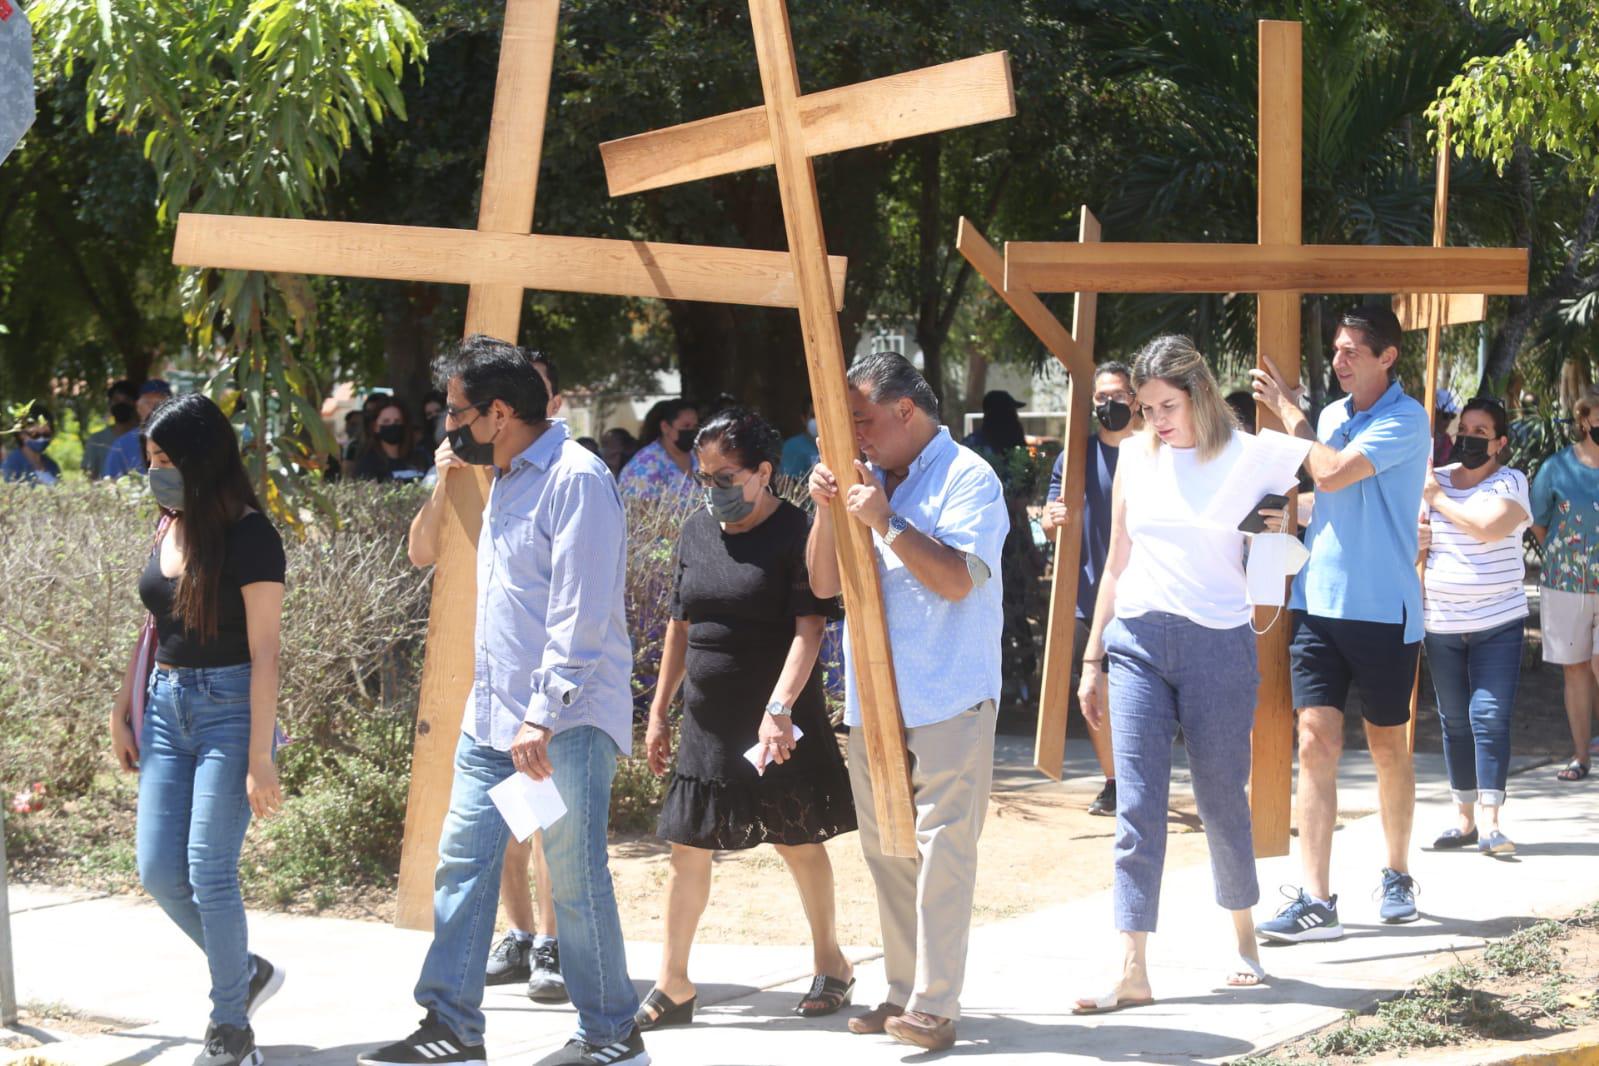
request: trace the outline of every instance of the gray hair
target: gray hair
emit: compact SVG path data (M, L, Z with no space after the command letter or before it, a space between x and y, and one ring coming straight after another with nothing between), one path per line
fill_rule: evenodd
M860 356L848 368L848 382L853 388L869 387L868 397L872 403L881 404L908 397L919 408L935 420L939 418L939 401L927 381L911 362L902 355L890 351Z

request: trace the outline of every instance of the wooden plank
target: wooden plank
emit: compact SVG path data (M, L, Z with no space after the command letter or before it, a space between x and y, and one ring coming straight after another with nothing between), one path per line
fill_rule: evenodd
M826 246L814 169L802 143L797 64L784 0L750 0L751 19L789 246L799 290L799 309L809 374L824 459L844 488L856 482L853 421L848 403L845 356L828 280ZM909 858L917 855L910 773L872 535L841 513L835 516L844 597L882 849L887 854Z
M893 140L927 134L1015 116L1015 104L1007 53L997 52L804 96L799 99L800 141L807 156L815 157ZM600 147L611 195L619 196L773 165L774 159L766 108L758 107L604 143Z
M1481 322L1486 318L1486 295L1481 293L1453 293L1442 296L1441 326L1446 327ZM1391 305L1405 332L1427 329L1432 320L1436 302L1434 298L1437 294L1395 294Z
M1006 245L1006 286L1021 286L1039 292L1072 292L1076 291L1188 293L1285 292L1354 293L1421 291L1502 294L1525 292L1529 260L1525 249L1479 248L1434 248L1402 246L1172 244L1140 243L1085 245L1061 242L1013 242Z
M179 265L472 285L475 291L533 289L795 308L799 297L788 253L662 243L307 220L258 218L186 213L179 218L173 259ZM827 260L834 308L842 308L847 260L836 255ZM482 311L469 299L469 321L507 322L520 315L520 296L495 314Z
M1259 174L1257 186L1258 241L1262 250L1275 254L1296 248L1302 239L1302 47L1300 23L1264 20L1259 23ZM1260 677L1252 739L1250 800L1255 853L1260 857L1283 855L1289 851L1294 743L1294 712L1289 671L1289 623L1284 610L1272 625L1273 607L1256 609L1255 628L1270 626L1257 640L1257 659ZM1260 293L1257 310L1257 366L1269 357L1287 381L1298 382L1301 370L1301 295L1297 291ZM1283 429L1279 420L1263 408L1257 408L1257 428Z
M1054 564L1046 632L1046 642L1035 744L1035 767L1054 780L1062 779L1075 633L1075 611L1086 479L1087 428L1095 373L1092 349L1097 302L1092 294L1078 294L1073 332L1069 333L1035 294L1020 288L1008 291L1003 286L1003 258L968 219L961 218L957 234L956 248L1034 333L1070 374L1062 498L1068 507L1068 522L1056 529ZM1080 240L1098 240L1100 225L1084 205L1080 225Z
M433 888L439 842L454 780L454 759L465 705L473 680L476 619L476 545L489 484L486 471L474 469L447 474L448 509L441 524L415 733L395 919L400 928L431 930L433 914ZM559 0L507 0L479 216L479 230L524 241L532 223L559 6ZM469 290L465 334L482 333L515 343L518 336L523 293L521 284L510 281Z

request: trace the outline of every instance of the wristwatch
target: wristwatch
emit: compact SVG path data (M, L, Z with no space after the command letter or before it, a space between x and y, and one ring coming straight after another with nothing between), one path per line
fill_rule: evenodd
M792 709L776 700L772 700L766 706L765 713L775 718L791 718Z
M888 532L882 535L882 541L885 546L891 546L895 539L910 527L908 520L894 513L888 520Z

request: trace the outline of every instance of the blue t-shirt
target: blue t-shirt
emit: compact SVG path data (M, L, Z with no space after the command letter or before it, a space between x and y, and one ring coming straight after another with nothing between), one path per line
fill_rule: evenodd
M1422 640L1423 633L1421 586L1417 568L1418 543L1417 530L1423 484L1431 457L1432 443L1426 411L1394 382L1370 409L1356 413L1349 397L1327 406L1320 417L1317 435L1321 442L1341 452L1350 448L1370 461L1376 473L1338 491L1317 491L1312 520L1304 540L1311 557L1294 581L1290 607L1319 617L1403 624L1406 644Z
M1532 522L1547 529L1541 580L1542 587L1577 593L1599 593L1599 470L1585 465L1579 460L1574 447L1568 447L1544 461L1530 488Z
M108 449L101 477L109 479L116 479L129 474L142 474L147 470L142 442L142 431L127 433L117 439Z
M1120 447L1106 445L1096 433L1090 437L1087 452L1084 511L1081 529L1081 542L1076 617L1091 621L1110 544L1112 520L1112 488ZM1063 450L1053 468L1045 502L1058 500L1063 490L1065 453Z
M800 433L786 439L783 443L781 457L781 473L796 478L806 478L819 459L819 453L814 439L806 433Z
M35 468L19 447L6 455L4 463L0 465L0 478L7 482L24 482L51 485L56 484L60 477L60 467L47 455L43 456L42 469Z

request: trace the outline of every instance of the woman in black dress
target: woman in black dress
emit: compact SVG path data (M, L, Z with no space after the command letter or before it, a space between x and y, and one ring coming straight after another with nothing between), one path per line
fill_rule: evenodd
M826 711L817 659L824 627L839 607L811 596L804 556L809 521L803 511L769 491L780 458L782 438L761 416L736 408L724 411L699 431L695 445L704 503L685 520L676 554L674 600L645 746L653 772L664 775L671 762L671 724L667 714L680 684L684 690L680 748L657 832L672 843L661 974L635 1019L642 1030L692 1021L696 994L686 967L697 924L708 901L713 853L773 844L790 869L812 932L815 979L795 1012L807 1016L830 1014L851 1001L854 974L836 939L833 871L822 841L857 828L848 775ZM760 774L744 754L756 745L765 770Z

